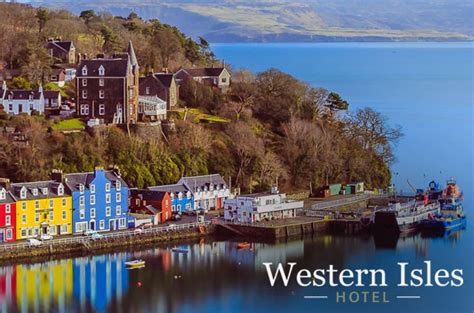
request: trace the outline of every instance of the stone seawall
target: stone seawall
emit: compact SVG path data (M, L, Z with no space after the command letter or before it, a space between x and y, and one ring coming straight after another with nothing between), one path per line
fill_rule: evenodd
M0 250L0 261L19 260L40 257L46 257L67 255L76 254L93 254L113 250L119 248L132 248L150 245L156 243L202 237L215 234L215 225L210 225L205 228L204 232L200 232L198 228L175 231L171 231L153 234L143 233L137 233L130 235L125 235L121 237L103 239L95 241L86 238L82 241L73 243L61 244L49 243L45 242L40 246L26 246Z

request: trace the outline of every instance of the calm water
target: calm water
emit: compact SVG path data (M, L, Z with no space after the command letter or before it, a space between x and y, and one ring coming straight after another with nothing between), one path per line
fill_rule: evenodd
M469 226L465 229L435 237L414 236L403 238L387 238L326 236L287 241L273 244L255 243L252 250L238 251L233 241L189 243L190 253L186 255L171 253L167 245L152 250L29 264L0 267L0 312L257 312L386 312L474 312L473 230ZM395 184L408 191L405 181L408 177L416 186L425 186L432 177L442 181L451 176L455 177L465 191L466 209L472 218L473 172L473 46L469 44L406 44L323 44L213 45L217 55L237 67L245 67L257 71L278 67L313 85L337 91L350 102L352 109L371 105L389 116L391 123L402 125L406 135L396 148L398 162L393 165ZM338 268L382 268L386 270L389 287L376 289L387 292L390 304L335 304L335 291L352 289L297 287L293 281L288 287L270 287L261 262L285 262L296 261L298 266L310 269L325 268L331 263ZM465 284L459 288L397 288L398 276L397 262L409 262L411 267L421 267L424 260L431 260L435 268L463 268ZM132 258L144 258L147 262L146 268L139 270L126 270L122 262ZM421 295L421 300L394 299L396 295ZM304 295L327 295L329 299L305 300Z

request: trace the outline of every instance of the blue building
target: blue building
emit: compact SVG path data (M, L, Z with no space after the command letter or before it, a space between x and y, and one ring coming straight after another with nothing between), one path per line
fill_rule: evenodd
M173 213L183 213L195 210L194 205L194 198L190 190L183 184L175 184L171 185L166 185L151 187L147 188L150 190L166 192L170 193L172 207L171 208Z
M129 221L128 208L128 197L129 189L127 185L120 175L117 169L109 170L105 170L102 168L96 168L94 172L84 173L67 174L63 177L61 172L56 171L53 175L60 176L55 179L63 179L64 184L72 196L73 224L73 233L82 233L88 230L103 231L110 231L128 228Z

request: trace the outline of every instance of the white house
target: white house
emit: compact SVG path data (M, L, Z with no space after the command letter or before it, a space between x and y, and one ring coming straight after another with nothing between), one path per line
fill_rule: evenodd
M288 200L285 193L279 193L277 189L273 188L271 193L266 193L252 194L239 196L234 199L229 199L224 202L224 219L227 221L245 223L252 223L267 220L290 218L296 216L296 211L303 208L303 201L298 201Z
M156 121L165 120L167 116L167 105L166 101L162 100L157 96L145 96L139 95L139 101L138 110L139 120L146 121Z
M0 104L2 104L5 112L13 115L17 115L21 113L25 113L30 115L35 111L39 113L43 114L45 109L45 102L44 93L41 85L38 90L9 90L5 82L0 90Z
M214 209L219 209L223 208L224 201L232 197L231 191L220 174L213 174L209 175L188 177L184 177L179 180L178 184L183 184L192 193L194 201L194 209L198 210L201 209L207 210Z
M229 87L230 87L231 75L228 70L224 67L210 68L189 68L180 70L175 74L178 84L181 84L186 77L190 77L199 83L218 88L220 90L224 93L228 91Z

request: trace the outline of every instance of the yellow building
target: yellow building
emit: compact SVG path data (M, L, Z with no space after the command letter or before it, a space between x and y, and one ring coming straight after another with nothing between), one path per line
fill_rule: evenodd
M72 233L72 197L65 193L64 184L53 181L41 181L43 182L19 183L11 184L11 190L16 202L16 230L17 240L37 237L46 234L53 235L51 236L70 234Z

